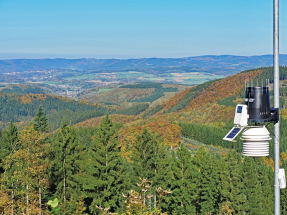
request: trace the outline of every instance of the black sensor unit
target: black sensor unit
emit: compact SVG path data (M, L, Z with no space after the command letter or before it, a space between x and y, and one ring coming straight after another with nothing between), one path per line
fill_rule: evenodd
M269 89L269 87L246 87L245 96L245 104L247 105L248 109L247 108L249 117L248 121L251 122L257 123L272 122L277 122L279 119L279 111L278 109L270 108Z

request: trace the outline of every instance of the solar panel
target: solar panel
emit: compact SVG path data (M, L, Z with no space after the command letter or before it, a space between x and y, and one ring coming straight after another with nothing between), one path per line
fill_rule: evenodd
M224 140L231 141L241 132L244 127L236 127L232 128L229 132L223 139Z
M232 138L241 130L238 128L234 128L231 132L232 133L228 133L230 134L226 137L228 138Z

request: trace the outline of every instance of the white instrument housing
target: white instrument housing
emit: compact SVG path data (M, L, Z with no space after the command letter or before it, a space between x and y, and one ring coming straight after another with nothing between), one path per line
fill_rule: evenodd
M244 127L248 126L248 121L249 115L247 113L247 105L238 104L236 107L234 120L234 124L236 127L236 125L240 127Z
M233 141L236 137L243 129L243 128L248 126L248 120L249 116L247 113L247 105L238 104L236 107L235 112L234 122L234 126L222 140Z
M286 188L286 184L285 171L284 169L279 169L279 173L278 177L279 181L280 185L279 183L281 189Z

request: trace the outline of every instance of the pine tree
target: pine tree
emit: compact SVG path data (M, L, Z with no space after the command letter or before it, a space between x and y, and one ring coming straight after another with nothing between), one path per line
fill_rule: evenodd
M220 171L221 161L216 158L215 155L211 155L201 146L196 154L196 164L200 171L200 175L198 185L198 193L199 197L198 202L198 209L201 214L210 214L217 213L219 209L220 188Z
M221 182L221 206L222 206L228 202L230 209L234 211L234 213L239 214L243 213L243 205L245 201L245 195L243 191L244 190L243 175L243 165L241 156L233 150L229 150L227 154L226 154L224 158L224 162L222 163Z
M65 118L63 118L62 125L57 135L55 142L52 146L52 154L50 170L52 187L50 188L55 191L54 196L57 197L63 204L63 210L64 214L71 214L75 213L70 206L74 206L78 201L86 195L83 190L89 176L86 172L86 168L90 166L86 164L91 162L89 157L86 151L83 146L77 144L76 135L76 131L72 126L68 126L66 122Z
M258 179L258 175L255 162L254 163L254 158L245 156L243 164L244 176L244 189L245 187L244 193L246 197L246 201L243 206L245 213L256 214L264 214L263 211L263 207L262 202L263 204L262 192L262 188L259 180Z
M130 159L132 162L133 171L132 174L133 175L132 184L136 184L139 180L139 178L144 178L152 181L152 187L147 194L153 195L153 197L148 200L148 204L151 209L156 209L159 202L159 198L158 194L156 190L160 187L164 190L169 190L171 187L172 175L171 164L171 158L167 151L166 147L163 144L163 139L157 134L153 134L149 132L146 128L144 128L142 134L138 135L132 150L132 155L131 153ZM168 209L168 203L170 196L169 194L161 199L160 207L165 211ZM140 191L137 186L132 189Z
M122 212L124 207L123 203L124 199L122 193L129 190L129 179L127 175L126 165L120 153L120 148L116 131L114 126L110 119L108 113L98 127L98 131L95 135L91 153L93 162L92 164L94 169L93 174L94 179L92 185L94 189L89 188L90 196L93 200L91 205L89 208L92 213L99 213L100 211L97 207L111 208L110 209L111 212Z
M152 177L152 185L153 189L159 188L159 187L163 189L164 190L171 190L172 188L173 177L172 166L172 158L170 154L162 143L158 143L158 151L156 154L156 162L155 175L153 179ZM162 197L162 198L159 206L162 212L168 212L171 199L171 194ZM155 200L159 200L159 196L157 199L155 195ZM158 194L155 192L154 190L154 194Z
M273 203L274 197L273 199L274 194L273 189L272 190L273 184L271 180L270 182L269 175L271 170L272 172L272 169L266 166L263 159L260 157L258 158L254 158L259 182L261 186L262 198L262 206L263 214L273 214L274 212L274 208Z
M36 114L35 118L34 119L34 129L37 131L43 132L47 132L48 130L48 121L47 116L45 116L41 105L40 105L37 113Z
M18 144L17 146L18 136L18 130L12 120L11 119L10 124L8 130L3 132L3 135L0 150L0 173L4 171L3 168L2 164L5 157L12 153L13 151L17 151L17 149L19 146Z
M198 184L198 180L197 182L198 177L199 169L193 165L193 160L190 153L186 147L181 143L177 149L176 153L173 153L173 182L171 190L172 190L170 202L171 208L174 214L196 214L196 210L195 205L197 195L196 191Z
M142 134L137 136L137 138L133 147L132 153L130 158L133 164L133 167L135 175L134 181L138 181L139 177L142 178L146 178L149 180L153 180L151 179L155 177L156 171L156 155L158 151L159 145L155 138L151 133L150 134L146 128L144 128Z
M18 137L18 130L16 126L15 125L11 119L9 127L7 131L4 131L3 139L4 143L3 148L8 152L10 152L15 146L16 141L17 143Z

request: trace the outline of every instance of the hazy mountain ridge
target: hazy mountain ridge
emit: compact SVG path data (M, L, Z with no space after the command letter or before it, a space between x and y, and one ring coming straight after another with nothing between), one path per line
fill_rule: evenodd
M256 68L272 66L273 62L273 55L255 56L236 56L226 55L218 56L208 55L204 56L181 58L154 58L132 59L60 59L26 59L0 60L0 77L1 87L5 87L10 84L34 84L38 87L43 88L46 93L63 96L71 98L89 89L114 84L141 82L149 81L162 83L192 85L190 86L198 85L211 80L223 78L227 76L233 75L245 70ZM287 65L287 55L280 55L281 65Z
M130 59L95 59L91 58L73 59L55 58L57 59L22 59L0 60L0 73L13 72L30 71L60 69L83 70L89 71L96 70L121 70L133 68L145 68L181 66L199 68L231 68L235 71L240 71L253 68L271 66L273 63L273 55L251 56L215 55L205 55L207 56L202 56L179 58L152 58ZM287 65L287 55L282 54L280 57L280 65Z

